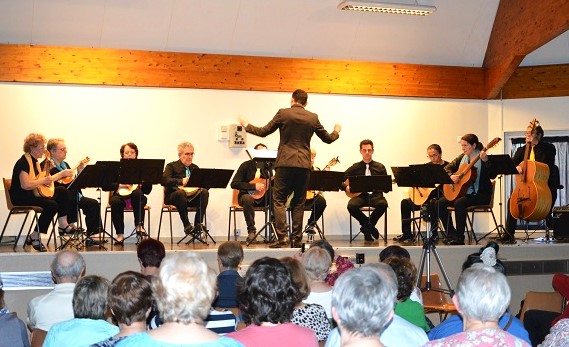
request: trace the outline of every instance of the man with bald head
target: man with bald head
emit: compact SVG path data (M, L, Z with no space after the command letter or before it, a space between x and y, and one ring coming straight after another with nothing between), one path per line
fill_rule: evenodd
M85 274L86 266L84 259L79 253L73 250L63 250L57 253L51 265L51 273L55 285L53 290L47 294L35 298L30 301L28 308L28 327L32 330L36 328L48 331L52 325L67 320L74 318L72 303L73 293L75 287L75 283Z

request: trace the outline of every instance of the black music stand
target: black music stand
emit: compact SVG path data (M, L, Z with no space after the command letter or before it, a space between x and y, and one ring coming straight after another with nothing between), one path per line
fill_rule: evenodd
M352 176L348 177L350 189L350 193L360 193L364 192L373 193L384 193L392 191L392 179L391 175L371 175L369 176L362 175L358 176ZM371 204L371 194L368 194L368 208ZM386 243L387 241L387 230L385 230L383 238ZM358 236L361 231L360 231L349 241L351 242ZM370 217L369 210L368 213L368 221Z
M122 184L148 184L152 185L161 183L165 160L163 159L120 159L120 167L118 171L118 179L114 182L119 182ZM136 245L145 238L149 236L144 233L137 233L137 224L129 236L125 237L123 241L136 235L137 240ZM139 215L142 215L142 211L143 207L141 201L142 197L140 194L139 199ZM138 223L144 223L144 220L143 220ZM148 227L150 231L150 225Z
M109 186L118 175L119 162L98 162L93 165L87 165L75 178L66 189L72 190L76 190L78 191L83 188L96 188L99 193L98 201L99 205L99 224L97 234L103 233L113 239L111 235L103 229L101 217L101 187ZM106 249L100 242L98 246L106 251ZM64 248L70 240L60 247ZM89 239L90 235L86 238Z
M311 171L307 190L322 191L339 191L342 187L344 172L326 171ZM321 239L325 239L323 231L320 228L316 222L315 227L318 232ZM316 204L313 202L313 214L315 215ZM309 235L310 239L313 235ZM316 194L313 198L316 199Z
M186 184L186 187L195 187L203 189L218 188L226 188L233 174L234 170L226 169L197 168L192 171ZM176 243L179 244L189 236L192 236L190 240L185 243L188 244L196 240L206 245L208 236L216 245L216 242L210 234L208 229L202 223L201 228L196 225L193 231L187 234ZM201 205L201 197L198 196L201 192L196 195L200 202L199 210L200 218L205 214Z
M266 218L266 223L257 232L253 238L246 243L247 247L256 240L257 237L265 230L265 236L262 236L265 243L270 243L272 239L278 240L276 233L274 218L274 209L272 191L272 179L273 163L275 162L278 151L263 149L259 150L251 149L247 149L246 152L253 161L265 163L268 174L267 187L265 187L265 194L266 198L265 200L268 211L268 218Z
M503 224L503 213L502 206L503 208L502 185L502 179L504 175L520 174L517 170L516 166L509 154L500 154L498 155L488 155L489 161L491 161L493 167L495 167L498 175L500 196L499 204L500 214L500 224L495 228L486 234L483 238L487 236L496 230L498 234L498 239L504 239L503 235L513 239L512 235L510 235L506 229Z

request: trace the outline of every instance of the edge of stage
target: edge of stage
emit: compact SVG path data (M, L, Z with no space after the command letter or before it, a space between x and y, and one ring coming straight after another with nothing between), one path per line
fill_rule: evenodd
M528 291L553 291L551 284L552 274L558 272L569 272L569 243L558 242L544 243L531 239L526 241L518 240L516 244L500 245L499 258L505 263L512 292L511 311L517 314L520 302ZM136 255L136 240L133 238L126 241L124 246L114 246L106 242L107 251L95 246L79 250L87 261L87 274L97 274L111 279L119 273L128 270L140 270ZM46 253L35 252L30 246L22 247L20 243L14 251L12 246L0 245L0 272L18 272L49 271L55 248L51 242ZM391 240L396 234L388 234L388 242L381 241L370 244L364 243L362 236L350 243L347 236L329 235L328 239L339 255L350 257L354 263L356 253L364 253L366 263L378 261L380 251L388 245L397 244ZM458 279L462 264L468 254L476 252L491 239L487 237L478 244L469 244L462 246L446 246L440 241L435 247L453 287ZM182 251L195 251L202 255L211 268L217 270L217 246L226 239L217 236L217 244L175 244L179 239L162 238L168 253ZM292 248L270 249L266 243L255 243L248 247L244 246L245 255L244 268L255 260L263 256L280 257L293 255L301 250ZM43 294L46 290L6 290L6 304L12 311L19 312L21 317L25 318L27 303L31 298ZM424 250L422 243L403 246L410 252L413 262L419 267ZM442 273L433 250L425 258L425 263L431 262L430 271L434 273ZM543 237L543 232L538 232L531 237ZM525 233L519 232L515 236L525 236ZM447 287L442 276L443 287ZM425 265L424 273L428 272Z

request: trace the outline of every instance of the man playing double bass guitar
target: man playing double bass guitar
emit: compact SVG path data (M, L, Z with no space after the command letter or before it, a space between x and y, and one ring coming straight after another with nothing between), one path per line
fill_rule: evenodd
M266 181L270 177L267 163L249 160L242 163L235 174L231 183L231 188L239 190L238 199L239 205L243 207L243 212L247 227L248 237L247 235L247 243L254 242L257 231L255 225L255 213L254 208L266 205L265 193L268 185ZM268 149L264 144L260 143L254 147L255 150Z
M549 170L549 176L547 182L547 186L551 193L551 198L549 202L549 208L546 208L546 217L547 226L551 228L551 209L557 197L557 188L559 185L559 174L558 169L555 165L556 148L553 144L547 143L542 141L544 134L543 129L534 118L525 132L526 145L517 149L512 159L517 166L517 169L520 174L524 174L524 168L528 167L527 161L532 161L546 164ZM515 197L517 185L508 203L508 217L506 225L506 234L502 235L501 241L507 243L511 243L515 241L514 237L517 221L512 212L512 204L516 204L516 208L524 209L517 201L511 201L512 197L516 200L520 199L524 201L523 197ZM521 219L526 219L529 215L529 211L517 211L516 215ZM539 204L542 205L548 202L546 201ZM537 220L544 219L538 216ZM526 147L528 152L526 159ZM534 184L530 182L527 184Z

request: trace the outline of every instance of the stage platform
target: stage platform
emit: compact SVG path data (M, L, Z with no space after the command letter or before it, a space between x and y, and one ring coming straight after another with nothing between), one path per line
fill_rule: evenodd
M569 273L569 243L555 241L548 243L531 240L517 240L517 244L500 245L499 259L505 262L512 291L511 311L517 312L520 302L527 291L552 291L551 282L552 274L559 272ZM136 255L136 239L132 238L125 242L125 246L115 246L110 243L104 245L105 249L96 246L80 249L87 262L87 274L97 274L111 279L119 273L128 270L140 270ZM25 272L48 271L56 248L52 243L47 245L48 253L38 253L29 246L23 247L20 243L14 251L12 246L0 246L0 273L23 272L25 277ZM364 253L365 263L378 262L380 251L387 246L398 243L390 240L397 234L388 234L387 242L381 240L371 243L364 242L361 236L351 243L346 236L329 236L328 239L339 255L350 257L355 262L356 253ZM445 246L441 241L433 248L439 256L453 287L458 279L462 264L468 254L476 252L495 235L491 235L478 243L461 246ZM211 240L208 246L197 242L193 244L176 244L179 239L162 238L167 252L194 251L200 253L212 268L217 271L216 251L220 243L226 240L218 237L215 244ZM265 256L278 257L291 256L300 251L299 248L270 249L266 243L258 242L248 247L244 245L245 255L243 271L256 259ZM25 314L28 300L47 291L46 289L22 290L7 288L6 303L11 310ZM403 246L410 252L413 261L419 267L422 255L430 261L430 272L442 273L433 251L428 256L421 243ZM532 238L543 237L543 232L533 233ZM516 236L526 236L521 231ZM427 272L426 265L423 273Z

